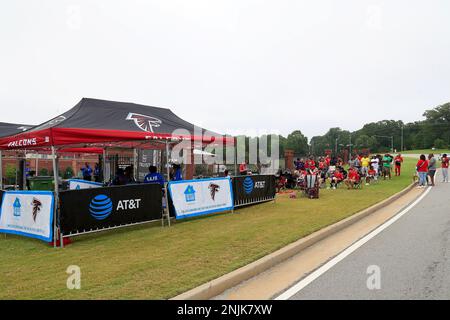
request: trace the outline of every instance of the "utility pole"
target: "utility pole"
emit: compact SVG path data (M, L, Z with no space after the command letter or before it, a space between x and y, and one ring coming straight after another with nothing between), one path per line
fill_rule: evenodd
M337 158L337 152L338 146L337 145L339 137L338 136L335 140L335 155Z
M394 153L394 147L393 136L391 136L391 152Z
M401 152L403 152L404 148L404 127L402 124L401 131Z
M352 153L352 147L351 132L349 137L350 137L349 141L350 139L349 144L349 157L351 157Z

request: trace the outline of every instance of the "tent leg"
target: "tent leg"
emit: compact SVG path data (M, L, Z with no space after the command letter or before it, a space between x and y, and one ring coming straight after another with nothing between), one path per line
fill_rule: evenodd
M237 146L236 139L234 139L234 175L237 176L238 176L237 169Z
M3 165L2 152L0 149L0 190L3 190Z
M168 184L170 180L169 158L169 145L167 140L166 142L166 163L167 177L167 181L165 189L165 193L166 209L165 208L167 219L168 225L170 228L171 223L170 218L170 214L168 198Z
M54 146L51 147L52 153L53 170L54 174L54 186L55 198L54 213L53 230L54 234L53 235L54 241L53 241L55 249L56 247L56 243L58 235L58 225L57 221L59 220L59 214L58 216L59 210L59 193L58 174L58 170L56 154L56 150ZM62 243L62 238L61 241Z
M18 190L17 183L18 185L18 166L19 168L18 163L18 155L16 151L16 163L15 178L14 190Z
M107 153L106 146L103 150L103 161L102 165L103 177L103 183L107 182L106 181L106 159Z
M134 148L133 151L133 177L135 181L138 181L138 168L139 150L136 148Z

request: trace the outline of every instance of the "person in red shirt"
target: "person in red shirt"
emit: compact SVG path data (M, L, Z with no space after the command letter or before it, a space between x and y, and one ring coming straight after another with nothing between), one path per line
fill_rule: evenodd
M313 157L311 156L306 162L305 167L306 169L310 169L311 171L315 170L316 166L315 162Z
M368 175L366 177L366 185L370 184L371 179L372 180L375 180L376 178L376 172L371 165L368 171Z
M337 185L341 182L343 181L344 177L342 171L341 173L339 169L337 169L334 173L332 177L331 176L330 186L332 189L336 189Z
M247 161L244 161L244 162L240 164L239 169L240 176L241 175L247 175L248 171Z
M358 173L354 168L350 168L349 170L347 180L346 178L345 183L349 189L353 188L360 180L361 179Z
M443 183L448 183L448 175L449 159L447 156L447 154L443 154L443 155L441 159L441 170L443 178Z
M426 158L424 154L423 153L420 157L420 158L416 165L416 169L418 173L419 177L419 182L418 187L421 188L426 187L427 182L428 166L428 160L426 160Z
M395 167L395 176L400 176L401 168L402 162L403 164L403 159L401 155L402 154L398 154L394 159Z
M330 155L327 155L325 159L325 161L328 168L330 165L331 159Z
M326 164L323 158L322 157L319 161L319 162L318 166L319 170L324 170L326 165Z

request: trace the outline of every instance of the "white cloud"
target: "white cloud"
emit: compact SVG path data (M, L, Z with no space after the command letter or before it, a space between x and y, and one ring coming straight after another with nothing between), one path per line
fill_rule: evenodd
M448 15L450 4L446 1L339 1L258 1L254 0L176 1L30 1L19 0L5 3L0 14L0 36L2 43L0 54L0 102L2 113L0 121L31 123L42 122L74 105L83 97L128 101L170 108L185 119L219 132L262 130L278 130L285 135L295 129L301 129L308 137L324 133L331 125L354 130L366 122L387 119L417 120L425 110L449 100L450 74L450 22Z

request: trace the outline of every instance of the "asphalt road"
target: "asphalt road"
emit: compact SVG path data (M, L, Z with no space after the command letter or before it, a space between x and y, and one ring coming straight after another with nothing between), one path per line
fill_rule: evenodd
M450 183L446 184L441 183L438 175L436 186L431 189L427 195L410 210L392 224L305 287L292 295L289 299L450 299Z

